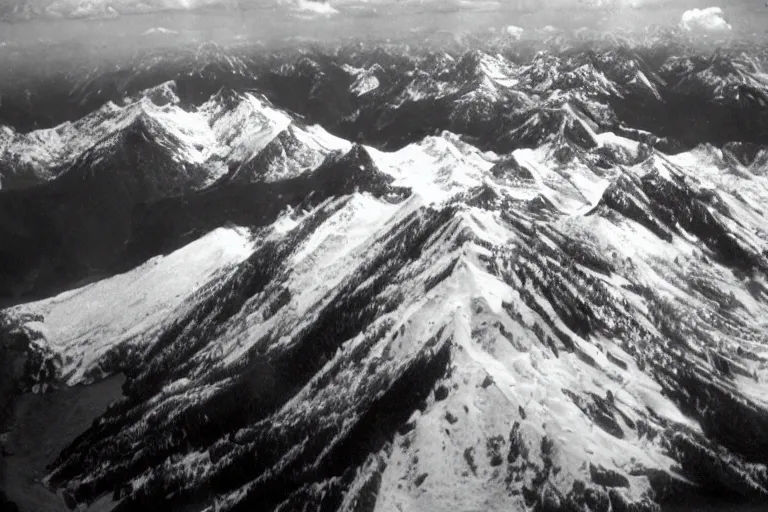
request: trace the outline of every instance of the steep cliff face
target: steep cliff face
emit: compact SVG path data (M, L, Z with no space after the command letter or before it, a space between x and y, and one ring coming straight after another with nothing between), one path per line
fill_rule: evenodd
M45 483L72 507L109 501L112 510L428 510L645 511L718 499L722 504L768 504L768 330L768 260L766 148L754 130L765 129L765 109L755 108L767 90L761 66L722 50L710 59L682 46L666 57L659 41L558 48L554 42L541 51L492 40L479 50L430 52L383 44L255 58L234 54L225 74L183 74L174 85L144 66L149 88L58 130L80 143L35 160L44 170L71 161L48 182L0 191L0 231L4 264L3 293L39 293L3 311L3 339L21 340L30 355L22 385L35 391L91 383L120 372L126 376L122 395L49 464ZM752 124L697 125L704 104ZM1 147L26 148L14 134ZM188 79L211 94L193 95Z

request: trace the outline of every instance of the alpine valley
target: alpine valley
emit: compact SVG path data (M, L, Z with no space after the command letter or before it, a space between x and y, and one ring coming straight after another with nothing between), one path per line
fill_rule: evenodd
M420 511L652 512L768 505L768 46L732 40L705 46L677 30L651 30L632 36L544 31L528 38L502 31L466 36L266 47L216 44L136 53L128 63L64 70L38 86L5 90L0 108L0 343L1 443L6 484L0 499L2 510L225 511ZM45 441L31 442L31 425L48 433ZM71 415L88 418L66 430ZM94 391L112 386L109 400Z

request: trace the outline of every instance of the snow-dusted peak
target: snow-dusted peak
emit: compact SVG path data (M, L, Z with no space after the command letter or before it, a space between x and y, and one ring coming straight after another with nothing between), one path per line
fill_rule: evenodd
M396 108L406 102L416 102L426 100L443 98L452 94L459 90L462 85L447 82L442 80L437 80L430 74L421 70L406 73L406 78L409 80L407 86L397 98L392 106Z
M91 154L101 154L124 131L134 131L151 142L166 148L176 161L191 165L209 167L212 179L216 179L224 171L220 161L225 160L239 164L253 157L292 122L292 117L275 107L261 95L249 93L241 94L224 88L197 109L184 109L180 107L175 82L170 81L146 90L134 97L126 99L123 107L109 102L89 115L75 122L66 122L54 128L33 131L29 133L4 136L2 159L29 170L42 181L56 176L81 155L98 145L103 149L94 149Z
M142 91L135 95L124 100L126 104L138 102L145 98L149 99L153 103L158 106L162 106L170 104L179 104L180 100L177 94L177 85L175 81L171 80Z
M431 52L417 61L420 68L427 72L438 76L449 71L451 67L456 64L456 59L447 52Z
M103 141L108 141L121 131L132 129L147 130L147 134L165 138L168 146L180 146L178 157L198 164L206 159L212 140L206 133L206 127L200 123L200 118L171 104L158 106L147 95L138 100L121 107L110 102L83 119L73 122L66 122L53 128L37 130L15 136L7 145L3 159L28 168L42 179L52 178L64 170L81 155Z
M662 68L661 73L679 76L678 81L672 85L679 91L695 91L699 94L705 94L717 100L727 100L738 99L740 92L743 87L751 88L757 95L764 94L768 84L768 75L764 74L750 59L746 61L722 51L718 51L709 57L696 56L692 57L670 57Z
M521 69L520 75L521 83L525 86L533 90L540 92L549 91L557 78L559 77L559 70L562 65L562 60L557 56L543 51L537 53L529 64Z
M602 72L598 70L591 64L582 64L574 69L563 73L554 83L555 87L567 89L577 89L584 94L614 95L620 94L616 87Z
M483 54L479 61L479 70L496 83L505 87L514 87L518 82L516 77L517 71L516 67L499 54L493 55Z
M269 182L293 178L315 169L330 155L336 153L343 154L351 149L352 144L345 140L335 137L327 132L321 126L299 126L295 123L291 123L263 147L255 156L238 167L231 177L233 181L242 182L264 181Z
M133 122L134 126L156 142L169 148L175 146L174 158L181 162L185 162L195 165L203 165L216 151L217 142L209 128L204 117L192 112L188 112L174 105L157 106L145 97L140 103L139 109Z
M232 162L241 163L253 157L292 122L290 116L277 109L263 97L249 93L241 94L228 90L222 90L197 110L207 120L216 139L223 149L225 158Z
M380 85L379 76L384 75L384 71L379 64L375 64L367 69L357 68L353 68L350 66L345 67L346 71L356 78L351 86L351 90L356 96L361 96L377 89Z
M412 144L396 152L388 153L371 150L373 159L381 169L396 178L393 184L409 188L429 202L441 203L481 185L485 176L493 165L492 155L485 154L470 145L463 143L453 134L446 132L440 135L427 137L419 143Z

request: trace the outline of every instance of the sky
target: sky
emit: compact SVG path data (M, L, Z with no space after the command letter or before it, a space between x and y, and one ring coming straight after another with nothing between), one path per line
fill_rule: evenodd
M763 0L0 0L0 17L9 20L22 20L43 18L92 18L105 19L127 14L148 13L171 10L212 9L225 12L249 10L279 9L310 15L324 16L343 15L363 10L378 10L384 12L406 8L418 8L424 10L456 10L460 11L493 10L526 12L558 9L600 11L658 8L681 9L716 7L741 10L745 8L766 9Z
M591 28L641 28L651 25L684 26L692 32L768 33L768 10L764 0L330 0L326 3L309 0L0 0L0 15L10 16L15 22L0 21L0 46L7 48L39 42L48 44L77 42L91 50L121 37L130 39L137 45L142 38L161 44L193 38L218 41L235 38L263 39L297 37L319 38L341 34L365 36L373 32L386 35L430 29L448 32L481 30L487 28L503 29L507 24L522 27L527 31L537 30L549 25L567 30L585 26Z
M548 29L571 31L584 27L604 31L645 29L650 26L684 27L694 36L716 33L718 40L722 37L762 42L768 38L768 11L763 0L618 0L621 4L596 4L597 0L349 0L330 0L329 5L305 5L312 0L247 0L248 8L232 4L211 6L211 0L77 0L77 9L86 6L99 13L111 7L117 14L94 19L71 19L37 14L24 21L0 21L0 70L0 91L8 82L17 83L70 70L75 65L94 68L97 64L125 62L140 54L158 51L196 51L211 41L219 45L295 46L297 41L335 42L338 38L416 41L428 34L454 38L463 33L490 31L506 34L508 27L521 27L524 37L551 34ZM26 0L0 0L0 14L11 5L18 7ZM63 6L50 0L31 0L37 6ZM206 2L207 9L193 9Z
M269 7L278 5L291 7L297 10L315 11L319 14L333 14L347 10L385 5L402 5L409 4L435 8L444 8L448 6L459 9L486 9L519 10L525 11L558 8L596 9L629 8L668 5L707 7L723 7L722 2L713 4L711 0L705 2L694 0L322 0L318 1L308 0L0 0L0 12L19 18L40 16L107 17L118 14L159 11L169 9L190 9L216 6L223 9L244 9ZM726 4L751 3L762 5L759 0L726 0Z

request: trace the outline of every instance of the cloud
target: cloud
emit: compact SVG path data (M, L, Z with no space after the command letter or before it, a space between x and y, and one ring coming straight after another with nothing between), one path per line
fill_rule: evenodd
M685 12L682 16L680 23L680 27L685 30L692 32L727 32L733 29L725 19L723 10L718 7L710 7L703 9L692 9Z
M319 0L298 0L295 5L296 9L304 13L306 13L329 16L340 12L329 4L328 1Z
M166 27L154 27L144 32L143 35L147 36L148 35L177 35L178 33L177 31L165 28Z
M54 17L62 17L81 18L96 19L113 18L120 15L111 5L95 0L86 0L72 1L60 0L49 5L45 8L45 12Z
M505 29L508 35L515 39L519 39L521 38L524 31L524 29L520 27L512 25L508 25Z

